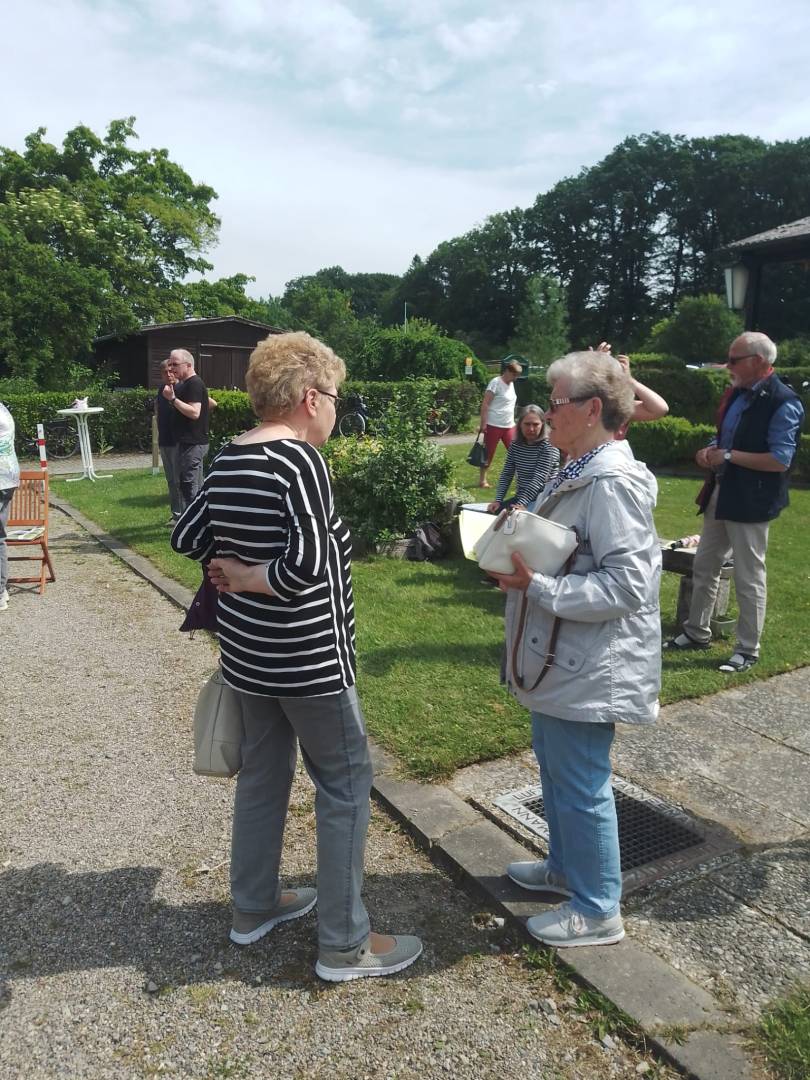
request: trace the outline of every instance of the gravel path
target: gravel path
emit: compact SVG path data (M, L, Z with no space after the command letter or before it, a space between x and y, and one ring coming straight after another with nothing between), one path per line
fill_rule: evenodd
M190 772L190 715L198 687L214 666L215 653L207 638L179 635L179 611L60 513L53 513L51 546L58 580L43 596L13 588L8 611L0 615L5 711L1 732L5 758L0 806L0 1072L3 1079L151 1077L160 1074L192 1078L478 1078L671 1076L616 1038L600 1042L575 1008L571 989L558 990L548 973L527 968L518 947L417 850L383 813L375 809L369 839L366 895L377 928L421 933L427 942L424 958L403 976L327 987L314 977L315 942L312 916L281 928L247 951L228 944L227 865L232 784L198 778ZM299 773L288 826L284 873L289 883L313 883L314 837L311 787Z

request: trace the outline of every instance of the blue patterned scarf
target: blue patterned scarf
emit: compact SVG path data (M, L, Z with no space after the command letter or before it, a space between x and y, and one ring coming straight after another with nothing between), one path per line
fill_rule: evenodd
M572 461L565 465L551 482L547 494L553 494L564 482L578 478L584 470L586 465L610 443L606 442L597 446L577 459Z

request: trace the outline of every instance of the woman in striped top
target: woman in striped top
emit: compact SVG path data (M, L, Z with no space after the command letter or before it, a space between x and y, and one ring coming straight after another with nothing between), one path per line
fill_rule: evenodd
M495 500L489 504L488 511L498 513L506 506L519 506L525 508L537 498L548 480L560 467L560 452L549 443L542 408L531 403L522 410L517 435L508 450L506 460L497 486ZM515 474L517 474L517 488L515 496L505 503L507 492Z
M411 964L422 952L418 938L372 935L361 892L372 770L362 714L355 688L355 650L350 533L335 511L327 467L318 450L332 432L345 365L330 349L304 332L269 336L253 352L247 374L248 394L261 423L232 441L219 453L195 501L186 510L171 535L174 549L192 558L210 561L209 574L218 590L218 627L223 678L240 696L244 721L243 764L236 783L231 864L234 942L250 945L279 923L306 914L316 903L315 889L281 890L278 876L284 828L299 742L314 786L318 849L319 975L333 981L391 973Z

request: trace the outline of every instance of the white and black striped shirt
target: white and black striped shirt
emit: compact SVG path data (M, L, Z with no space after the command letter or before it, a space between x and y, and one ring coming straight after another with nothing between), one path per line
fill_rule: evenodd
M218 601L218 621L223 677L228 684L242 692L279 697L317 696L338 693L355 683L354 607L351 580L351 540L349 531L335 512L327 466L319 451L305 442L285 439L251 444L229 444L217 456L197 498L186 510L171 535L174 550L198 560L229 555L250 563L267 563L267 580L275 595L221 592Z
M558 470L560 462L560 452L545 439L532 443L522 443L515 439L510 445L500 478L497 485L495 501L502 504L505 500L513 476L517 473L517 484L516 499L522 506L527 506L536 499L550 477Z

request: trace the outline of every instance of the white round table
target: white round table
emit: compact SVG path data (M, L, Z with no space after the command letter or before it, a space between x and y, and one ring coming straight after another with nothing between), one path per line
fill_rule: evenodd
M99 414L105 410L101 407L88 407L80 409L72 408L57 410L57 414L68 417L73 416L76 420L81 454L83 471L81 476L67 478L69 483L83 479L89 479L93 481L101 479L111 478L112 474L99 475L95 472L88 427L88 416Z

